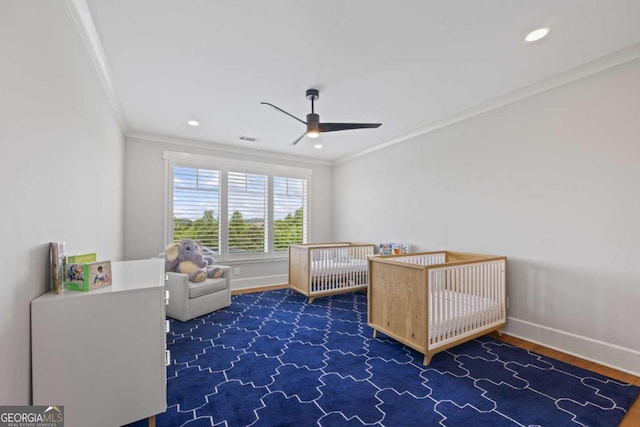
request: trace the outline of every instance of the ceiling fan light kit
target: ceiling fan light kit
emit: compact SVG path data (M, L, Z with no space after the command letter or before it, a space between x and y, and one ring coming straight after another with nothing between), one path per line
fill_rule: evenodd
M311 114L307 114L307 136L311 138L317 138L320 132L319 125L319 115L314 113L309 113Z
M307 131L294 141L291 145L294 146L301 141L304 136L308 136L310 138L317 138L321 132L328 132L349 130L353 129L374 128L381 126L381 123L321 123L319 115L315 113L315 107L314 103L319 99L319 91L316 89L308 89L306 92L306 99L311 102L311 113L307 114L306 118L306 122L272 104L265 102L261 102L261 104L269 106L293 118L307 126Z

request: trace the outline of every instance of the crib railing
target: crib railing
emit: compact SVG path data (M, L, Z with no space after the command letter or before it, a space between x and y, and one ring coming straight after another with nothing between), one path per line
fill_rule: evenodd
M424 266L431 265L442 264L446 262L446 252L441 252L437 253L429 253L407 256L400 258L395 259L400 262L415 264Z
M433 327L429 336L429 349L434 349L473 334L480 329L489 328L494 325L503 324L506 320L506 260L501 259L492 261L453 266L433 267L429 268L428 277L428 297L431 301L428 321L430 325L439 325L438 329ZM458 299L464 298L464 303Z
M367 264L368 256L373 255L373 245L360 246L322 247L310 248L310 252L309 256L312 261L309 271L309 280L311 284L311 293L330 291L352 287L367 286Z

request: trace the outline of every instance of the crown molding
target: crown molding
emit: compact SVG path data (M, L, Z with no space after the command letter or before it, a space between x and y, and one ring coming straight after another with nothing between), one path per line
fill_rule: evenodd
M523 88L462 111L458 113L382 143L356 154L339 159L333 162L334 165L345 163L358 158L394 145L437 130L499 108L549 90L587 77L640 58L640 43L639 43L571 69Z
M295 156L273 152L241 147L235 147L227 144L217 143L201 140L188 139L184 138L151 134L139 132L130 132L125 134L127 138L147 141L152 142L158 142L175 145L204 149L218 153L235 154L246 156L251 156L264 159L273 160L288 161L303 164L327 166L332 166L333 162L305 157L299 156Z
M77 34L81 40L92 65L97 74L123 133L126 134L130 129L129 124L112 77L112 73L103 48L94 25L88 6L85 0L63 0L63 3L72 21Z

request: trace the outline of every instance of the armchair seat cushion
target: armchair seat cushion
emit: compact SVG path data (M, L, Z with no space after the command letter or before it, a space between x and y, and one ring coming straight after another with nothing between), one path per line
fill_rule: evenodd
M209 278L204 281L196 283L192 282L189 282L189 299L197 298L204 295L223 290L227 288L228 283L226 278Z

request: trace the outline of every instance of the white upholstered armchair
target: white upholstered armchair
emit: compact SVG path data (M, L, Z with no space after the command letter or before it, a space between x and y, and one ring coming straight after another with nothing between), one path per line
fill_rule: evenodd
M227 266L219 266L224 272L220 278L209 278L202 282L196 283L190 282L187 274L168 272L166 277L165 288L169 290L169 303L166 309L167 316L184 322L192 319L212 312L231 305L231 288L230 283L231 269Z

